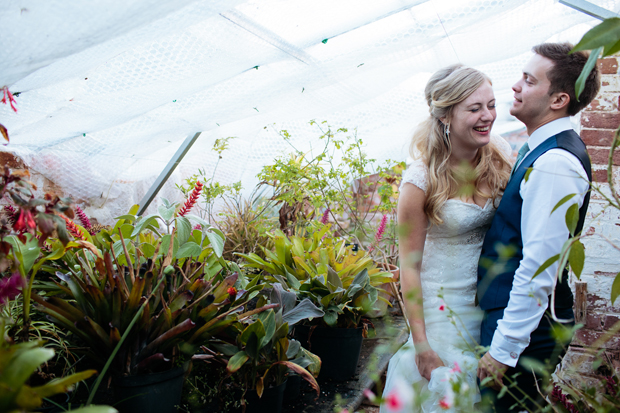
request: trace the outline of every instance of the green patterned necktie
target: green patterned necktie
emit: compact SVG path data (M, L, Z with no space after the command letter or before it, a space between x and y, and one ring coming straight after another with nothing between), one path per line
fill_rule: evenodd
M522 145L523 146L519 149L516 161L511 172L511 177L526 154L529 150L529 146L528 146L527 142Z

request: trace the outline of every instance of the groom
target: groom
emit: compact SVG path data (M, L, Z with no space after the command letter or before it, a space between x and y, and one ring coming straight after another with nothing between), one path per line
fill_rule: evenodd
M521 150L512 175L483 244L478 273L478 301L485 314L481 330L481 345L491 347L478 364L478 378L482 381L487 377L497 377L482 387L483 397L491 397L497 412L507 411L519 400L525 399L525 406L520 404L512 411L521 411L540 398L532 371L524 360L535 359L553 369L558 362L562 351L550 333L555 324L550 315L550 296L555 285L555 313L558 319L573 319L573 298L565 271L561 282L556 282L557 261L534 278L534 274L547 259L560 253L563 245L570 235L565 222L566 211L571 205L578 204L579 216L576 233L582 229L589 200L590 162L584 143L572 129L569 116L575 115L593 100L600 88L599 74L596 66L587 79L584 90L577 101L574 85L588 58L588 54L583 52L569 54L572 44L544 43L533 48L534 55L525 66L522 78L513 86L514 98L510 113L526 125L529 139ZM499 399L497 392L514 380L527 397L515 387L509 387L507 393ZM577 194L552 213L557 203L569 194ZM526 179L527 168L533 169ZM521 373L513 380L514 373Z

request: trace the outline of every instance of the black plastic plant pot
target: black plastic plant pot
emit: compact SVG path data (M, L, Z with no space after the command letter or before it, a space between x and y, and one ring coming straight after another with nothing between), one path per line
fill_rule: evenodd
M302 377L297 374L289 374L287 377L287 384L284 392L284 396L283 403L286 404L290 403L296 400L299 396L301 392Z
M281 413L284 395L288 380L285 380L283 383L277 386L268 388L263 391L262 397L259 398L255 390L246 391L245 397L247 404L246 413Z
M311 327L296 324L294 333L297 340L307 349L321 358L321 368L319 376L319 380L330 379L337 381L344 381L349 379L355 374L361 351L363 336L363 328L348 329L340 328L317 327L313 330L308 343L308 337Z
M181 401L183 383L186 366L174 368L164 372L149 374L121 377L117 377L113 380L115 403L114 407L121 413L147 412L152 413L169 413L176 412Z

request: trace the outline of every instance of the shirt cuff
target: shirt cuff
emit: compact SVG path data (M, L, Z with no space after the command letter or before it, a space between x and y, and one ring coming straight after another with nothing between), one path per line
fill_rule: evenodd
M501 363L511 367L515 367L521 354L529 344L529 340L526 342L520 342L506 337L501 334L499 330L496 330L493 337L489 352L493 358Z

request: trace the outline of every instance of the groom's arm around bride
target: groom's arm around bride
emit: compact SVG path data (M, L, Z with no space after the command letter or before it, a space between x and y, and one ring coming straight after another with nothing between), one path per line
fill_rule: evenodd
M568 207L577 203L580 214L577 232L582 229L589 200L590 162L583 142L572 129L569 116L575 115L592 101L598 92L600 80L596 67L587 79L584 91L577 101L574 85L588 58L588 54L583 52L569 54L572 45L547 43L534 47L534 54L523 70L523 77L513 86L514 100L510 113L526 125L529 139L520 155L497 212L483 244L478 275L478 297L480 306L485 312L481 333L481 345L491 347L479 362L478 376L481 381L488 377L493 378L482 391L484 395L495 398L499 389L516 373L517 388L511 387L506 395L493 402L497 411L506 411L518 401L526 401L514 411L527 407L532 408L539 395L533 374L519 362L527 358L533 358L554 368L563 352L551 334L554 323L548 312L549 296L556 287L555 313L559 319L573 319L573 299L567 279L556 281L557 262L533 278L539 267L549 258L560 253L563 245L570 235L564 217ZM551 212L558 202L569 194L578 194L555 211ZM531 166L533 170L525 180L526 171ZM512 254L504 254L509 247Z

